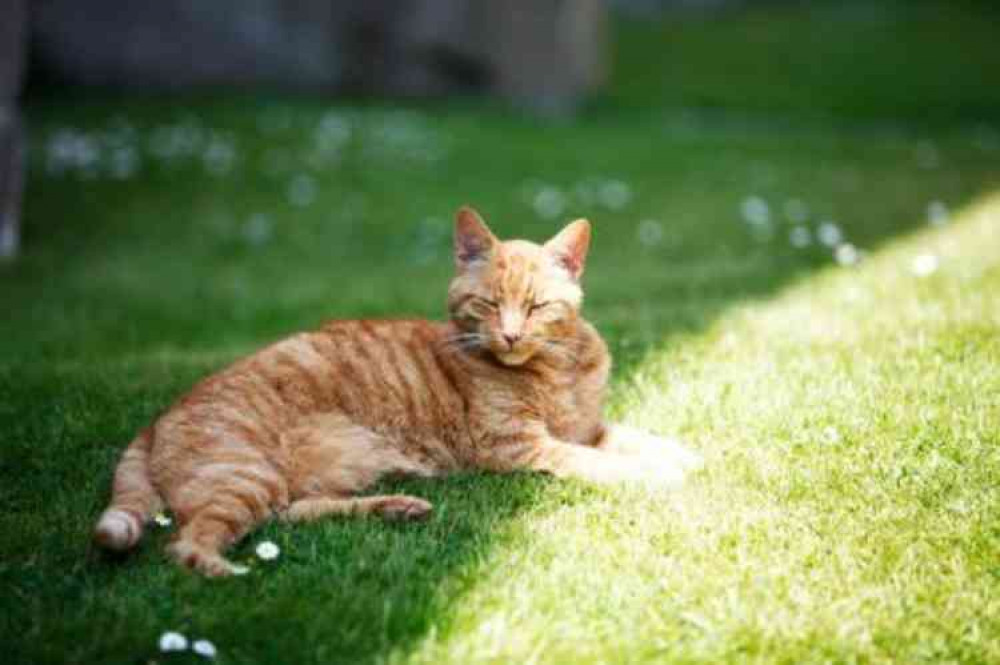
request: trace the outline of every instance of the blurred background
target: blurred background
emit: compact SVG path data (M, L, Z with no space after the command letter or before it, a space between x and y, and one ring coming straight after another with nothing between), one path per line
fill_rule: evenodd
M822 265L852 265L892 236L925 223L944 224L955 208L997 185L1000 154L1000 15L992 2L919 0L825 1L733 0L413 0L380 2L297 0L137 1L5 0L0 7L0 249L8 310L21 312L7 339L31 333L34 343L112 345L165 339L208 344L240 327L254 339L313 322L319 314L384 315L404 310L439 316L441 295L425 287L447 277L451 213L463 202L479 206L502 234L544 238L573 216L590 216L597 226L596 256L611 276L627 265L642 291L664 306L630 310L628 285L591 284L606 325L634 328L637 315L651 340L669 330L699 328L726 302L754 297Z
M1000 365L1000 7L982 0L0 0L0 326L0 643L7 663L205 663L196 654L159 654L156 636L174 629L218 644L218 663L735 662L1000 662ZM436 517L418 529L359 520L291 530L274 523L260 535L281 544L281 559L259 563L246 583L207 586L161 559L169 528L124 562L85 551L122 445L200 378L276 339L334 318L445 317L453 214L462 203L477 206L499 236L545 240L577 216L592 220L594 237L584 277L586 315L607 340L615 361L608 416L692 443L707 463L677 501L527 478L459 478L403 486L435 504ZM233 555L253 563L252 540Z

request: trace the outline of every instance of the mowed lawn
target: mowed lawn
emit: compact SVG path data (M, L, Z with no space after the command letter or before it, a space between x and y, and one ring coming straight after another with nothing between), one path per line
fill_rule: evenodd
M169 629L214 642L219 663L1000 662L1000 57L993 40L996 12L972 2L851 4L852 9L769 9L737 13L721 21L616 22L619 67L608 93L572 123L525 119L479 103L388 105L268 97L155 99L36 96L27 103L32 142L22 258L0 268L0 644L4 663L203 663L194 653L160 654L156 642ZM162 553L172 528L155 526L134 556L105 557L89 546L90 529L107 500L113 465L131 436L198 378L275 339L334 317L442 316L450 270L450 215L462 203L477 205L499 234L542 240L579 215L592 219L596 233L585 280L587 314L605 334L616 358L611 416L686 440L705 457L705 468L675 493L600 487L533 476L467 475L441 481L392 484L435 503L432 519L413 526L362 520L261 528L233 553L253 570L245 577L210 582L174 567ZM277 560L259 561L254 547L267 539L282 548ZM732 79L721 75L732 62L745 65Z

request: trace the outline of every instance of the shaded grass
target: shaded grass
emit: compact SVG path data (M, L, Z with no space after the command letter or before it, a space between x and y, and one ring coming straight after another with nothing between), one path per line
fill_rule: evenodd
M214 640L224 662L378 662L941 661L989 662L1000 658L998 593L998 323L999 158L979 123L926 124L923 107L904 105L904 76L884 89L862 88L871 109L904 114L892 125L858 120L793 119L753 113L676 111L668 98L645 104L619 86L608 103L570 125L545 125L481 108L348 106L298 100L82 100L72 106L40 99L29 106L33 145L24 258L0 269L0 428L1 638L9 662L182 662L194 656L158 657L155 639L167 628ZM501 478L479 475L401 485L435 503L435 517L425 525L397 527L374 521L332 522L296 528L268 525L236 550L236 559L253 562L252 545L267 537L282 546L282 558L230 583L209 584L164 562L160 530L132 558L107 559L87 549L88 530L104 503L114 461L125 441L199 377L271 340L329 317L441 315L450 262L447 219L465 201L481 206L500 234L545 238L573 215L591 216L597 232L586 280L588 314L607 336L617 359L612 413L633 423L689 439L707 458L707 469L676 495L599 489L527 476ZM114 180L107 165L50 174L49 142L66 127L102 143L131 125L142 163L131 179ZM869 257L856 269L837 268L828 247L791 248L784 206L799 198L810 207L809 229L829 218ZM979 71L946 61L961 110L983 109ZM212 176L201 148L216 134L232 142L238 156L227 176ZM770 202L774 226L763 236L741 220L740 206L752 195ZM197 148L156 158L163 127L198 129ZM691 44L708 50L750 15L692 27ZM323 121L351 128L328 161L311 159ZM811 103L774 84L760 108L801 111ZM304 174L314 179L315 199L302 208L290 202L291 183ZM548 189L567 197L566 209L551 218L538 214L537 196ZM911 261L924 252L940 257L941 270L923 280L913 275ZM936 200L954 211L948 226L927 231L926 208ZM937 38L905 21L898 34L929 49ZM624 184L631 197L619 208L599 194L610 183ZM778 12L777 20L820 26L817 15ZM710 82L714 60L693 59ZM801 31L777 31L790 49ZM629 26L633 46L642 44L641 26ZM815 94L835 109L836 90Z
M610 97L618 103L633 107L657 108L663 105L720 108L732 107L797 116L837 118L841 121L910 118L931 124L964 121L992 121L1000 104L1000 89L997 85L1000 55L993 45L993 33L1000 16L995 3L904 0L893 2L848 2L749 3L744 10L699 19L686 13L670 14L663 20L625 19L626 30L618 33L616 71Z

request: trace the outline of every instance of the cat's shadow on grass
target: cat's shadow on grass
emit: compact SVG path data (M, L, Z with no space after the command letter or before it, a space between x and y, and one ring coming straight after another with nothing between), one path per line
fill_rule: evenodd
M252 534L230 552L232 559L252 568L246 576L210 581L176 567L162 556L170 530L157 528L134 555L112 558L95 552L90 563L109 586L100 592L109 598L133 592L138 577L164 592L140 599L148 616L158 617L162 630L178 629L192 636L214 637L218 647L235 661L361 663L381 662L392 654L404 654L427 634L446 635L453 615L453 604L478 584L486 571L498 565L493 556L505 539L518 537L510 532L513 520L542 515L610 491L523 472L504 476L473 472L443 479L389 481L374 490L410 493L433 502L434 513L426 522L387 523L376 517L325 520L314 524L293 526L274 520ZM266 562L255 555L256 546L267 540L278 544L281 554ZM149 644L140 663L155 657L155 644ZM103 655L117 655L120 645L111 646ZM558 483L562 491L549 491Z

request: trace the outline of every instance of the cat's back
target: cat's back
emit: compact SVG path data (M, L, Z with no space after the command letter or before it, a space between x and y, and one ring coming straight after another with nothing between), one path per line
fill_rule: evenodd
M180 478L187 462L195 463L211 451L237 445L245 454L251 448L280 463L288 434L306 427L324 428L324 422L348 422L365 428L418 457L445 467L454 466L468 444L463 395L439 355L446 324L422 320L341 320L329 322L317 330L300 333L270 345L199 382L154 423L153 467L173 470Z
M294 425L306 418L333 412L345 414L357 423L378 431L413 431L442 426L451 414L461 411L461 396L437 356L447 324L410 318L406 320L334 320L313 331L299 333L272 344L201 381L166 414L164 420L213 420L221 414L240 413L244 419L265 420L277 429Z
M330 407L349 415L359 423L378 431L414 432L447 431L453 428L455 417L463 412L463 398L447 364L439 362L448 324L418 319L399 320L338 320L329 322L316 331L298 336L289 341L308 346L325 373L324 382L318 389L328 398Z

